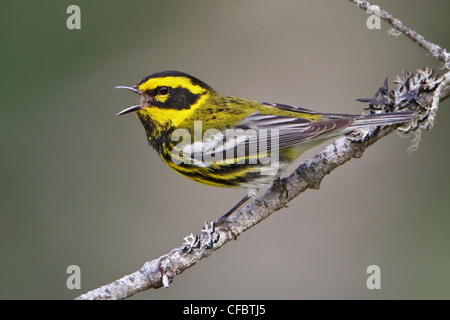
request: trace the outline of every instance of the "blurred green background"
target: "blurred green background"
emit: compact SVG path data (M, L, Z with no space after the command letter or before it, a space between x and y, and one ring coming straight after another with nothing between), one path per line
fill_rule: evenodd
M188 233L199 233L205 220L211 221L225 212L243 196L243 191L214 188L197 184L169 170L147 144L143 128L133 115L118 117L114 114L138 101L134 94L113 88L117 85L133 85L149 73L169 69L184 71L198 77L222 93L259 100L287 103L327 112L360 113L365 106L354 99L371 96L387 76L391 81L404 70L413 71L426 65L438 69L441 65L407 38L387 36L390 27L383 23L381 31L366 29L367 14L347 1L324 0L286 1L250 0L240 1L2 1L0 8L1 62L0 107L0 299L70 299L139 269L146 262L179 247ZM176 278L169 289L148 290L132 298L136 299L450 299L450 211L448 127L450 113L448 100L441 105L435 129L423 133L420 149L410 156L406 150L412 141L392 134L367 150L362 158L353 160L326 176L319 191L308 190L283 209ZM450 47L448 1L385 1L375 2L426 37L446 48ZM66 268L73 264L81 267L81 290L66 289ZM366 289L366 268L373 264L381 267L381 290ZM81 30L66 29L67 8L71 3L81 7Z

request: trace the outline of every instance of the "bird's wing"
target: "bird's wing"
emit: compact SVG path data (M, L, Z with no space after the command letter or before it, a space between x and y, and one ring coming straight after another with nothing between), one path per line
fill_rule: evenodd
M247 129L255 129L259 132L266 130L270 135L278 134L279 149L285 148L305 142L320 135L349 126L355 119L349 115L329 114L317 113L310 110L294 106L270 103L264 103L280 109L292 111L309 115L318 115L320 120L314 121L300 115L299 117L285 116L270 114L266 114L256 113L249 116L236 126L236 128Z
M270 114L264 114L257 112L247 117L234 127L221 132L217 131L212 135L203 137L202 141L198 141L189 145L184 146L183 152L186 156L194 158L194 154L202 154L203 161L195 163L200 166L210 166L204 159L219 159L226 162L253 159L264 156L265 152L277 151L281 149L293 146L310 140L320 135L349 126L354 120L351 116L334 114L320 114L310 110L293 106L277 104L270 104L266 104L280 109L298 112L299 117ZM301 113L309 115L317 115L319 120L313 121L306 117L302 117Z
M248 116L233 128L215 134L208 138L204 138L196 150L208 157L219 155L220 159L227 160L248 159L257 157L266 152L276 151L304 143L321 142L315 138L323 135L324 140L345 133L344 129L348 127L350 130L361 127L383 125L408 121L414 116L414 112L404 112L388 114L358 115L327 113L320 113L307 109L290 105L271 103L262 104L278 109L294 112L292 116L272 114L266 114L258 111Z

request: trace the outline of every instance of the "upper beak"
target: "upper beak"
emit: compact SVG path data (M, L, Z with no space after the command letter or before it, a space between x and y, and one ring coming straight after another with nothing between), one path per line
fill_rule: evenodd
M117 116L132 112L139 110L143 106L139 105L135 105L125 109L118 113L117 112ZM134 92L138 94L139 94L143 93L139 90L138 90L136 86L131 87L129 86L117 86L114 88L119 89L126 89Z
M139 94L143 93L139 90L138 90L136 86L131 87L129 86L117 86L114 88L119 89L126 89L134 92Z

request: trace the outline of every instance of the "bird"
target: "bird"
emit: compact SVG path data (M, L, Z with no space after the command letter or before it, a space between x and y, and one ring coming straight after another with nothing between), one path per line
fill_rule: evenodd
M292 105L252 100L221 94L204 82L189 74L173 70L167 70L150 74L133 86L117 86L118 89L127 89L138 95L140 102L117 113L118 116L134 112L144 127L148 142L156 151L169 168L192 180L211 186L238 188L247 191L245 197L218 219L223 223L230 215L251 198L255 196L258 190L279 180L285 168L307 150L335 137L347 134L359 128L392 125L411 121L415 116L415 112L409 111L369 114L324 113Z

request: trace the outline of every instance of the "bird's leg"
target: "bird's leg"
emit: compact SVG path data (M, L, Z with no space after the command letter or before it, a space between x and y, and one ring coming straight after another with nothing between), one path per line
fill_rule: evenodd
M233 213L247 201L252 197L250 194L248 194L243 198L234 206L226 213L220 217L217 221L219 223L223 222L224 221Z
M251 198L255 196L256 192L256 190L252 190L247 193L247 195L243 198L234 206L227 212L216 220L215 224L217 225L224 226L232 235L234 239L236 239L236 235L235 234L226 223L226 219L233 213L237 210L246 202Z
M277 188L277 187L281 189L285 195L286 200L287 199L289 195L288 191L282 182L280 177L279 177L273 181L271 187L272 188ZM284 207L287 208L288 208L288 205L285 204Z
M288 191L282 182L280 177L279 177L273 181L272 184L272 188L275 187L279 187L285 194L285 198L288 198L289 194Z

